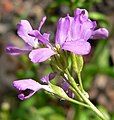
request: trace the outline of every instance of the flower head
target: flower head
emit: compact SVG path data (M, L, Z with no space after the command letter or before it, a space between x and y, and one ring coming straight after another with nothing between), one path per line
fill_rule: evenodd
M89 53L91 49L91 46L89 42L88 43L88 39L97 39L104 38L108 37L108 33L107 29L103 28L95 29L96 27L97 26L95 21L91 21L88 17L88 13L87 10L83 9L81 9L77 8L74 12L74 17L70 17L67 13L67 16L63 18L60 18L57 25L57 28L55 40L55 45L56 49L58 49L58 45L61 50L66 50L72 52L76 54L83 55L85 55ZM49 55L50 56L46 58L48 58L53 55L57 53L54 48L49 42L48 45L49 49L50 47L50 52L48 52L45 48L43 52L45 53L47 53L41 56L47 56L45 55L52 52L51 50L53 50L54 53ZM42 40L45 38L43 37L41 38L37 30L35 30L30 32L30 35L37 38L38 39ZM34 57L37 53L34 55L33 56L33 51L30 56L29 56L33 62L40 61L36 57L36 61L34 61ZM40 57L39 55L38 57Z
M74 12L74 17L70 17L68 14L65 18L60 18L58 22L56 36L55 43L60 45L62 49L73 52L73 53L81 55L85 55L89 53L91 48L91 46L89 42L86 40L91 39L97 39L104 38L108 37L108 31L104 28L100 28L96 30L95 31L96 26L96 22L95 21L91 21L88 17L88 13L85 9L81 9L77 8Z
M41 35L40 30L46 19L46 17L43 17L42 21L40 23L38 30L33 30L30 24L27 20L21 20L17 25L17 32L18 36L19 36L23 39L25 43L25 47L23 48L19 48L12 45L6 47L6 51L8 54L15 55L19 55L25 53L30 53L29 56L32 60L34 63L39 62L45 61L46 60L50 57L56 53L52 50L50 48L48 44L49 44L49 35L51 34L46 33L42 34ZM45 46L47 47L45 48L39 48L41 43L42 44ZM37 32L37 39L36 36L35 38L33 34L31 35L30 33L34 33L36 35L35 33ZM45 53L46 51L46 55Z
M51 35L46 33L42 34L41 34L40 30L46 19L46 17L44 17L40 23L39 27L37 30L33 30L30 24L27 20L21 20L21 22L17 25L18 31L17 30L18 35L22 38L27 45L28 46L22 49L15 47L10 46L6 48L7 53L11 54L12 55L18 55L24 53L30 52L29 57L31 60L31 61L35 63L42 62L48 59L52 56L56 54L61 54L59 53L58 52L58 48L60 48L60 50L64 50L72 52L79 55L85 55L89 53L91 49L91 46L89 42L88 43L88 39L95 39L104 38L108 37L108 33L107 29L103 28L95 29L96 27L97 26L95 21L91 21L88 17L88 13L87 10L77 8L74 12L74 17L70 17L67 13L67 16L63 18L60 18L58 22L55 40L55 47L53 47L49 41L49 36ZM40 44L44 44L43 45L41 48Z

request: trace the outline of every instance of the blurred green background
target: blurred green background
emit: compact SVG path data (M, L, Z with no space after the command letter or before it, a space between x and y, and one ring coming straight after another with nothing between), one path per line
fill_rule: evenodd
M94 114L93 112L89 110L79 106L77 106L66 101L61 100L42 91L37 93L28 100L22 101L17 98L17 93L12 86L12 81L19 79L28 78L32 78L38 81L40 81L41 76L45 75L51 71L51 69L48 64L48 62L37 64L32 64L29 60L27 56L25 55L18 57L13 57L6 54L4 50L6 45L9 43L12 43L18 46L22 47L23 43L21 39L17 36L16 29L16 24L22 19L27 19L32 24L33 28L37 28L40 21L43 16L48 16L45 24L43 27L42 31L48 31L51 35L51 41L54 42L54 35L56 31L57 20L61 17L64 17L68 12L72 16L74 10L78 7L87 9L89 12L90 18L97 21L99 27L105 27L109 30L110 34L109 38L106 40L89 40L92 46L92 50L90 54L84 57L85 64L82 75L84 87L88 92L90 96L90 100L101 110L111 118L111 120L114 120L114 65L113 67L114 61L114 0L0 0L0 120L99 120Z

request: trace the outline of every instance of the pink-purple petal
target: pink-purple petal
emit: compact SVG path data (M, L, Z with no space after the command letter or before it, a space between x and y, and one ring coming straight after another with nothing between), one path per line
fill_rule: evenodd
M38 30L40 31L41 27L42 27L46 20L46 16L44 17L43 17L40 23Z
M90 51L91 47L90 43L83 40L78 40L76 41L69 41L64 43L62 47L62 49L75 53L75 54L84 55L88 54Z
M52 55L56 54L52 49L48 48L38 48L40 49L33 50L30 52L29 57L33 63L37 63L45 61L51 57Z
M95 28L94 22L92 22L92 21L88 19L88 20L81 25L81 29L80 33L81 31L80 38L80 39L84 39L86 41L91 37L93 30L94 26Z
M93 30L93 29L95 26L94 22L93 22L90 20L89 19L83 22L80 22L79 17L79 15L76 19L74 18L71 23L70 33L70 37L71 41L74 41L80 39L84 39L86 41L89 39L92 34Z
M88 13L85 9L81 9L77 8L74 12L74 18L71 23L71 28L70 33L72 40L83 39L85 38L83 36L86 34L86 30L90 31L90 27L91 28L93 27L90 25L94 25L92 23L88 18ZM84 35L82 35L83 33Z
M59 44L62 45L65 41L68 35L68 33L70 25L70 18L68 14L65 18L60 18L58 22L56 34L55 40L55 44Z
M87 20L88 18L88 13L86 9L82 9L78 8L74 11L74 16L75 18L79 16L81 16L79 18L81 22L83 22Z
M94 20L93 22L89 19L88 18L88 13L85 9L81 9L77 8L74 13L74 17L69 17L70 21L69 32L67 33L69 33L67 37L67 40L65 41L75 41L80 39L84 39L86 42L91 36L93 31L96 26L96 22Z
M13 46L7 46L6 49L6 53L11 54L9 55L14 55L14 56L27 53L31 51L31 48L21 48L23 49Z
M17 80L13 82L13 86L19 91L19 96L18 94L19 99L23 100L29 98L30 97L36 92L42 88L42 85L35 81L31 79L25 79L21 80Z
M49 41L50 34L48 33L43 33L43 37Z
M44 44L49 44L49 41L46 37L46 35L43 35L39 32L41 31L35 30L31 30L33 31L29 32L29 35L36 38L41 42ZM47 35L47 37L48 37L48 36Z
M50 80L54 79L56 75L56 73L50 73L41 78L41 80L43 83L47 83L48 84Z
M100 28L94 31L93 32L91 38L92 39L104 39L108 37L109 33L107 29L103 28Z
M21 20L20 23L17 24L17 34L27 43L32 46L34 45L34 38L28 35L29 32L33 30L30 24L27 20Z

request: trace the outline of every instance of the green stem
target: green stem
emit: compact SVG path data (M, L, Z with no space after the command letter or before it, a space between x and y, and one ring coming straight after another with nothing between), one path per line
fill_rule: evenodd
M55 55L55 57L54 55L55 61L57 65L58 66L60 67L58 68L62 68L62 66L58 58L59 57Z
M103 120L108 120L108 118L107 118L95 107L85 95L81 92L76 83L74 83L75 81L71 75L70 74L68 70L66 69L65 71L68 76L68 78L71 82L72 85L78 94L79 94L86 104L90 106L91 110L92 110Z
M90 108L90 106L81 102L78 101L70 98L68 101L69 101L76 104L89 108Z
M80 95L76 92L74 88L70 86L70 88L72 91L77 97L80 101L83 101Z
M83 66L83 57L79 55L77 55L73 53L71 54L72 58L71 56L72 60L72 63L73 69L76 73L78 77L80 88L83 93L85 92L83 88L81 77L81 73Z
M85 92L83 87L81 77L81 73L77 73L80 86L82 92L84 93Z

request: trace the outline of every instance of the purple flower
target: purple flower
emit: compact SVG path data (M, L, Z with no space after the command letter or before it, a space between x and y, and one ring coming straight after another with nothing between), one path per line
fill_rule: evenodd
M108 37L108 33L107 29L103 28L95 29L96 27L97 26L95 21L91 21L88 17L88 13L85 9L81 9L77 8L74 12L74 17L70 17L68 14L65 18L60 18L58 22L56 35L55 40L55 47L60 46L61 49L66 50L72 52L76 54L83 55L85 55L89 53L91 49L91 46L89 42L88 43L88 39L97 39L104 38ZM33 30L28 34L41 40L44 39L39 36L39 32L37 30ZM39 62L39 56L40 58L39 54L38 56L35 60L35 57L37 53L34 55L33 50L29 56L33 62ZM48 43L49 48L52 50L53 50L54 54L57 54L55 51L56 48L54 48ZM48 52L45 48L43 52L43 53L47 53L43 56L47 56L45 55L49 53ZM48 56L52 56L53 54L52 54ZM50 52L51 54L51 51Z
M35 81L31 79L25 79L21 80L17 80L13 82L13 86L17 89L19 93L18 98L22 100L24 100L30 97L36 92L41 89L42 89L46 90L50 92L51 91L48 85L42 85Z
M51 73L47 75L42 78L41 79L42 82L47 84L45 85L43 85L31 79L29 79L17 80L13 82L13 87L15 87L18 92L18 98L22 100L28 99L29 98L33 95L38 91L41 89L43 89L49 92L54 93L56 92L54 91L53 90L50 85L50 79L51 81L54 77L55 78L56 73ZM66 81L65 79L62 79L62 84L60 85L64 91L68 96L73 98L74 96L74 95L70 89L69 85L70 86Z
M85 55L89 53L91 48L91 46L89 42L86 41L89 39L97 39L104 38L108 37L108 31L104 28L102 28L95 30L96 26L96 22L89 19L88 18L88 13L85 9L81 9L77 8L74 12L74 17L70 17L68 14L65 18L60 18L58 22L56 36L55 43L60 45L62 49L70 51L76 54L83 55Z
M46 33L42 34L41 35L40 30L46 19L46 17L43 18L38 29L39 30L33 30L31 26L27 20L23 20L17 25L18 29L18 35L27 43L29 47L22 49L20 49L16 47L7 47L6 51L10 54L13 55L18 55L22 53L30 52L29 57L31 60L31 61L35 63L42 62L48 59L52 56L56 54L60 54L58 52L58 48L62 48L60 49L65 50L81 55L85 55L89 53L91 49L91 46L89 42L88 43L88 39L95 39L104 38L108 37L108 33L107 29L103 28L95 29L96 27L97 26L95 21L91 21L88 17L88 13L85 9L81 9L77 8L74 12L74 17L70 17L68 14L65 18L60 18L58 22L55 40L55 47L52 46L49 42L49 34ZM39 46L41 45L39 44L43 44L43 48ZM35 49L35 50L33 49L34 47Z
M30 57L31 59L31 55L32 56L34 60L33 61L34 63L39 62L45 61L46 60L50 57L56 53L50 48L51 47L47 44L49 44L49 35L51 34L44 33L43 36L40 32L40 30L46 19L46 17L44 17L40 23L39 27L37 31L37 37L40 39L37 39L37 38L30 35L28 34L32 31L35 31L32 28L30 24L27 20L21 20L21 22L17 24L17 33L24 41L26 46L24 47L26 48L21 48L23 49L10 45L12 46L7 46L6 48L6 52L12 55L19 55L21 54L30 52L29 58ZM36 48L39 48L40 44L42 44L46 46L46 48L42 48L38 49ZM46 55L45 53L46 50Z

